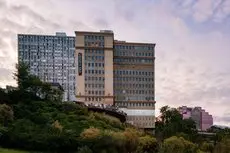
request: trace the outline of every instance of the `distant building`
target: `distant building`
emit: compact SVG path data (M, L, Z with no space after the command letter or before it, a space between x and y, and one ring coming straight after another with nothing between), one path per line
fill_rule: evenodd
M52 82L60 84L64 90L64 96L63 100L70 101L75 100L75 42L75 37L66 36L66 34L57 32L56 35L41 35L19 34L18 37L18 55L19 61L23 61L24 63L28 64L29 68L31 74L38 76L42 81L47 82Z
M200 107L195 107L193 108L185 106L183 106L178 108L179 111L182 115L184 120L185 119L189 119L189 118L193 119L196 123L196 127L198 130L205 131L210 128L213 124L213 119L212 115L211 115L203 109Z

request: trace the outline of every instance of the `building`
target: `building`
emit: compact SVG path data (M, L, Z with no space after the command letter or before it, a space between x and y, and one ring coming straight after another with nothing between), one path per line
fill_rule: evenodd
M178 109L180 113L181 114L182 114L183 119L187 119L191 118L191 113L193 108L185 106L181 106L183 107L179 107Z
M150 129L155 127L155 92L154 88L155 84L154 79L155 72L154 71L154 62L155 56L154 52L155 48L155 44L141 43L134 43L122 41L114 41L114 56L113 60L114 60L113 66L114 70L114 87L115 105L122 109L123 111L127 113L127 121L135 125L140 128L148 128Z
M182 115L184 120L185 119L189 119L189 118L193 119L196 123L196 127L198 130L205 131L210 128L213 124L213 119L212 115L211 115L203 109L200 107L196 107L192 108L184 106L178 108L179 111Z
M153 129L155 126L155 113L154 74L155 44L141 43L132 43L121 41L115 41L113 32L108 30L103 30L99 32L94 32L76 31L75 47L76 49L75 55L77 59L76 66L77 66L76 83L76 93L77 101L81 101L89 104L94 103L115 105L128 114L127 120L140 128L149 129Z
M77 65L76 88L76 93L77 101L82 101L86 103L91 103L112 104L114 103L113 88L113 45L114 35L112 31L106 31L95 32L89 32L77 31L75 32L76 36L75 48L77 49L75 54L77 59L76 67Z
M30 73L35 75L39 77L42 81L59 83L64 90L64 101L70 101L75 100L75 60L74 56L75 52L75 37L70 37L63 33L56 33L56 35L41 35L19 34L18 37L18 55L19 61L25 62L29 67Z

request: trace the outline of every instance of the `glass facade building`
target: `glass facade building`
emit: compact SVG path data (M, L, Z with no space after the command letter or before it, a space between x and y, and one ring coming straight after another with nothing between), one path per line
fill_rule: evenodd
M64 101L71 101L75 100L75 73L76 75L75 68L75 37L70 37L63 33L56 33L56 35L40 35L18 34L18 55L19 61L22 61L29 65L30 73L35 75L39 77L42 81L55 83L59 83L63 87L64 91Z
M114 41L114 65L113 69L114 73L114 91L115 105L117 106L127 113L128 117L127 116L127 121L141 128L151 128L155 127L155 83L154 78L155 74L154 70L155 50L155 44L141 43L133 43L122 41Z

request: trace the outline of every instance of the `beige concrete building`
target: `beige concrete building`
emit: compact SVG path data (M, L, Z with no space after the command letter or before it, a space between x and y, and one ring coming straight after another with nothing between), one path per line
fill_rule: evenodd
M113 45L114 35L112 31L105 30L98 32L92 32L76 31L75 48L76 48L75 57L77 57L76 65L77 69L76 84L76 93L77 101L81 101L87 103L112 104L114 103L113 88Z
M127 121L140 128L147 129L153 129L155 126L155 81L154 79L155 73L154 69L155 65L155 44L147 43L134 43L114 40L114 35L112 31L106 31L94 32L88 32L76 31L75 46L76 50L75 54L77 71L76 78L76 93L77 101L81 101L87 103L112 104L118 106L119 108L127 113Z

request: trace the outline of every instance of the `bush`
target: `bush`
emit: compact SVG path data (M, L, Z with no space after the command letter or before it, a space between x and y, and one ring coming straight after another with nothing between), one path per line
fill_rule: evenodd
M156 139L148 135L140 137L139 138L139 142L137 150L138 153L142 153L149 152L154 153L158 152L158 144Z
M194 144L193 143L188 141L181 137L178 137L174 136L164 140L163 144L160 150L161 153L173 153L171 152L176 153L194 153L198 152L198 147Z
M230 138L224 138L224 139L217 143L217 144L214 149L214 153L230 153Z

